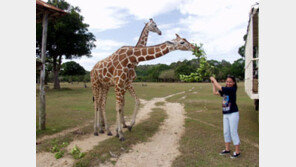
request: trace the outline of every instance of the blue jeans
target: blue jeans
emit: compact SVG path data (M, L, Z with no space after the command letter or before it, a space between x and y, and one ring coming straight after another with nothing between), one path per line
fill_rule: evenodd
M228 114L223 114L223 125L224 137L225 143L230 143L232 139L234 145L238 145L240 144L240 140L238 134L239 115L239 112L236 112Z

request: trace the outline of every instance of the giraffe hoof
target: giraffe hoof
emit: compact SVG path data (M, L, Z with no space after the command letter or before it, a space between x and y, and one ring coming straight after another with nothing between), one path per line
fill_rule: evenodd
M117 132L116 137L119 137L119 134Z
M99 133L104 133L104 130L100 130Z
M125 141L125 138L123 137L119 139L121 142Z
M110 136L114 135L110 132L106 135Z
M132 126L129 126L127 127L130 132L131 132L132 128Z
M98 136L98 132L94 132L94 136Z

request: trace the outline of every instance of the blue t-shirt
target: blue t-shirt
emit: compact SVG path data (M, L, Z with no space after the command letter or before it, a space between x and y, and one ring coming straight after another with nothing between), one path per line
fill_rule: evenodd
M224 115L225 114L231 113L235 112L238 112L238 108L236 102L236 90L238 90L234 87L222 87L222 91L219 90L220 95L223 97L222 110Z

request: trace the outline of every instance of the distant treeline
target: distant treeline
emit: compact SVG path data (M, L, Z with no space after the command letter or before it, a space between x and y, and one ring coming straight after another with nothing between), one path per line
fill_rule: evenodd
M162 64L150 65L139 65L136 69L137 77L135 81L138 82L177 82L181 81L179 76L182 75L189 75L194 72L196 72L196 70L199 66L199 62L198 59L191 59L193 60L188 60L180 61L173 63L169 65ZM217 80L225 80L228 74L229 75L234 75L237 79L242 80L244 79L244 59L240 58L232 63L232 64L229 62L224 60L220 61L214 60L208 60L209 64L210 64L215 67L214 68L214 73ZM207 82L207 79L203 80Z
M196 70L199 66L199 62L198 59L179 61L175 63L171 63L170 65L163 64L149 65L140 65L136 67L136 71L137 77L135 82L181 82L179 75L189 75L194 72L196 72ZM220 61L214 60L208 60L209 64L214 65L214 74L217 80L221 81L225 79L229 74L234 75L237 79L242 80L244 79L244 59L240 58L232 63L224 60ZM87 71L81 66L77 63L72 61L71 62L67 62L62 65L60 73L59 80L63 82L90 82L90 76L89 71ZM46 82L53 82L54 77L52 71L52 66L49 64L47 64L46 69ZM36 81L39 82L39 69L36 73ZM203 80L206 82L209 80L205 79Z

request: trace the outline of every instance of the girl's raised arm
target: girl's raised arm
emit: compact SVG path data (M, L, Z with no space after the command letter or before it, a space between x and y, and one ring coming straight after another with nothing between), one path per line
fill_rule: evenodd
M217 89L221 91L222 91L222 86L218 83L214 77L210 77L210 79L212 82L216 90Z
M212 81L213 91L214 96L215 95L219 95L219 93L216 89L215 85L214 85Z

